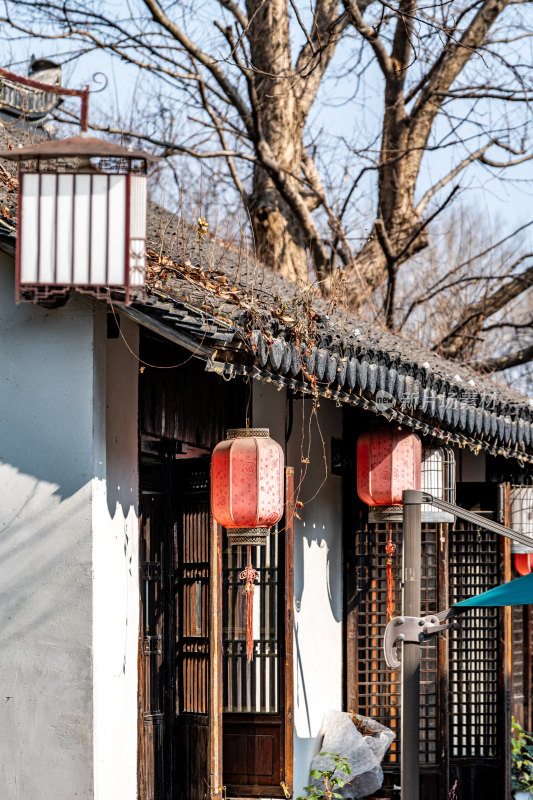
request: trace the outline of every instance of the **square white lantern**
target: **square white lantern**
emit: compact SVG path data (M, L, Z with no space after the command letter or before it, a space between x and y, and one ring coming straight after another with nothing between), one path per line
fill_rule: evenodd
M533 554L533 486L512 486L510 489L510 526L513 530L532 537L532 545L529 550L526 546L511 540L511 552L514 554Z
M39 301L75 288L98 295L111 291L123 293L125 302L130 302L132 292L138 291L145 286L147 180L146 165L151 156L80 134L69 139L45 142L35 146L11 151L1 156L19 160L19 202L17 248L17 298Z

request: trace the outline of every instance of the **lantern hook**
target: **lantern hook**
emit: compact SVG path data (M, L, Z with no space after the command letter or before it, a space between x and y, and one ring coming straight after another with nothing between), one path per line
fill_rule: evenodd
M442 612L421 617L409 616L399 616L392 618L386 627L384 636L383 647L385 660L389 668L394 669L400 667L400 662L397 656L397 642L401 641L410 644L423 644L429 642L439 633L451 628L458 628L458 622L455 620L451 622L444 622L460 613L455 609L448 609Z

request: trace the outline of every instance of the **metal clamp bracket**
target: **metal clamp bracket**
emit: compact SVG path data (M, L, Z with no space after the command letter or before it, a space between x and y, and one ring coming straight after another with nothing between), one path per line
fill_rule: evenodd
M431 641L437 634L449 629L458 627L458 621L445 623L444 620L454 617L456 613L452 608L444 611L422 617L400 616L392 618L386 626L383 645L385 660L389 668L393 669L401 666L397 656L397 642L400 641L411 644L421 644Z

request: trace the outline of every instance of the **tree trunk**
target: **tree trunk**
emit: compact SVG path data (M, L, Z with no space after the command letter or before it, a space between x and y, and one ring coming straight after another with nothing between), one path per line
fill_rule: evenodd
M249 38L254 68L252 82L256 97L257 136L266 141L281 167L289 172L289 179L297 185L302 169L302 139L304 120L296 97L295 86L301 79L292 71L287 0L247 0L247 11L250 22ZM254 233L256 250L259 259L291 280L308 280L307 242L299 224L288 205L280 195L271 178L261 166L255 166L253 176L253 184L248 206Z

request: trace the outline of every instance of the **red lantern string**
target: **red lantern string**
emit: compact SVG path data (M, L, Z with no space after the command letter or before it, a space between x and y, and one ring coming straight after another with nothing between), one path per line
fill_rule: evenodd
M255 570L252 564L251 549L251 545L247 545L247 566L239 575L240 580L244 582L243 591L246 598L246 621L247 627L246 634L246 645L247 661L251 662L253 658L253 649L254 645L253 634L253 603L254 585L259 577L259 572Z
M385 548L387 556L386 564L387 568L387 607L386 611L387 617L387 622L391 620L393 616L393 600L392 593L393 587L392 564L392 557L396 551L396 546L392 540L392 526L389 521L388 528L389 537Z

